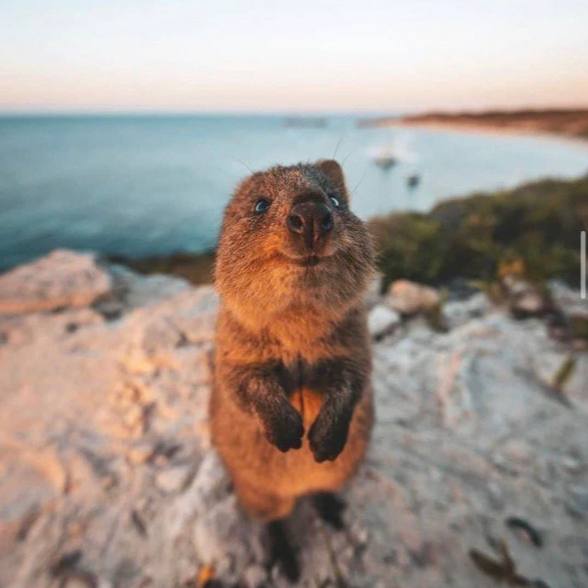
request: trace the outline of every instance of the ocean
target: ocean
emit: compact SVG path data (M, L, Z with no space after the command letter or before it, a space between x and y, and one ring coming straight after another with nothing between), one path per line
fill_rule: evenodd
M0 270L9 268L60 247L135 258L183 251L198 252L214 247L223 209L238 180L251 172L277 163L286 164L335 157L343 163L352 197L352 208L363 218L396 210L426 210L439 200L476 191L511 187L523 181L550 176L574 177L588 172L588 147L569 141L529 136L466 133L410 128L359 128L356 116L326 116L323 124L289 124L285 116L173 115L143 115L57 116L6 116L0 117ZM398 162L387 171L376 165L373 158L383 151L392 153ZM408 177L418 175L418 186L410 188Z

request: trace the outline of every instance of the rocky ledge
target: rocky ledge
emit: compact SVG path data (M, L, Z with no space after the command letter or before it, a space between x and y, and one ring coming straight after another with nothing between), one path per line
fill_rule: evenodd
M15 587L93 586L97 587L286 586L288 582L267 562L264 529L243 516L208 438L207 403L211 383L210 360L217 298L211 287L194 288L181 280L160 276L142 277L118 266L102 266L90 255L59 252L0 277L0 585ZM301 586L418 587L515 585L557 588L588 586L588 356L572 339L553 338L553 325L533 316L520 321L479 293L462 300L448 301L413 284L396 284L385 298L372 291L370 323L374 336L374 383L377 400L377 422L368 459L346 491L345 529L337 532L320 522L309 503L301 502L289 527L303 567ZM552 299L586 313L575 292L554 284ZM435 329L421 311L430 303L437 307Z

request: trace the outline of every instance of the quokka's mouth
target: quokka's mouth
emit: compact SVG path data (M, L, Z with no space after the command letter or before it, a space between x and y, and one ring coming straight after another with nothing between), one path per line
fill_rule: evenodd
M307 268L312 268L316 267L325 262L328 256L321 256L314 254L294 258L292 257L287 258L290 262L302 267Z
M306 257L301 260L302 265L309 267L313 267L317 265L321 262L321 258L317 255L311 255Z
M282 259L290 264L298 266L304 268L314 268L323 264L333 255L319 255L315 253L300 256L296 256L290 255L284 253L280 253L280 256Z

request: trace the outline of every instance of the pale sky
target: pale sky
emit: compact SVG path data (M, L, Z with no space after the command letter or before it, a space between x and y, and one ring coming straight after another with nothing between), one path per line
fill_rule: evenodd
M429 109L588 105L588 0L431 0L333 1L309 0L271 1L218 0L209 2L177 0L0 0L0 111L415 111Z

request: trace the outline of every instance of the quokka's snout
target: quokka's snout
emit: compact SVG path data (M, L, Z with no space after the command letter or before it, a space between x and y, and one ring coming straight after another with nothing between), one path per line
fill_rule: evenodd
M309 194L296 198L286 220L286 225L294 245L301 255L320 255L324 250L327 243L334 233L335 223L333 212L322 195Z

